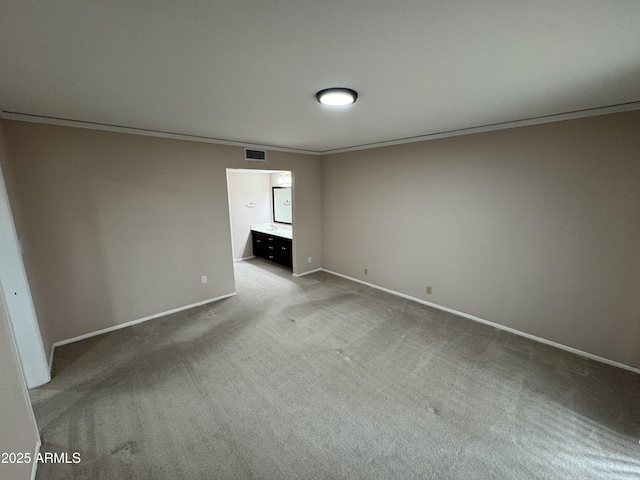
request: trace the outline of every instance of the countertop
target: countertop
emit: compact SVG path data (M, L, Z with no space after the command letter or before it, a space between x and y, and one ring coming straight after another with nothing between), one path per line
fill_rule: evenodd
M285 238L292 239L292 227L291 225L272 223L264 223L262 224L251 224L250 228L253 231Z

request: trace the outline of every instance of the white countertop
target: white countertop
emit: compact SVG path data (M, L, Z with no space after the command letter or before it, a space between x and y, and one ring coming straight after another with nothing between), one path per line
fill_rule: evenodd
M285 238L292 239L292 226L290 225L274 223L264 223L262 224L251 224L250 229L254 231L266 234L268 234Z

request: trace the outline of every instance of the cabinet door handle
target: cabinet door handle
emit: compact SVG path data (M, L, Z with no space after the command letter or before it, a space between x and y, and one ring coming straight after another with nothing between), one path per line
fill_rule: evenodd
M257 243L261 243L261 240L256 240Z
M275 248L273 246L269 246L269 249L273 250Z
M269 259L273 259L275 257L273 255L269 255Z
M268 239L269 241L273 241L273 238L269 237Z

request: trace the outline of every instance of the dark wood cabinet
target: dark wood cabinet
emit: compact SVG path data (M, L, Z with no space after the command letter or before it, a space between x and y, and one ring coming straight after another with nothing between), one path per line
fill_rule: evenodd
M252 230L253 246L253 255L258 256L263 258L267 258L268 243L267 239L267 235L253 231Z
M252 231L253 245L253 255L267 259L290 268L292 268L292 240L286 238L254 231Z

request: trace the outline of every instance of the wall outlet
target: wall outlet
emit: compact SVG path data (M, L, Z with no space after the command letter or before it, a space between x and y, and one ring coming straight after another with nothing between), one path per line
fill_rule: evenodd
M208 276L205 275L201 276L201 280L202 284L206 284L207 282L207 277Z
M426 286L426 294L432 294L432 287L430 286Z
M308 258L308 263L312 263L312 258L310 255Z
M368 270L366 267L364 270L364 275L368 275Z

